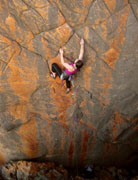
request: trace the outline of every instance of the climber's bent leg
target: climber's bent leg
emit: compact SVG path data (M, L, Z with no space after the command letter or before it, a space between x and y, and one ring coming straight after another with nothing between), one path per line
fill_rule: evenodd
M62 73L62 71L60 67L55 63L53 63L52 66L52 72L56 74L60 77Z

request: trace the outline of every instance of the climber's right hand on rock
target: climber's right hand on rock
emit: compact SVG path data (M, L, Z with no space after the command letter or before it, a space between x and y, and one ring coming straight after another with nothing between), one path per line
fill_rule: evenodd
M63 55L63 49L61 47L59 51L61 55L62 53Z

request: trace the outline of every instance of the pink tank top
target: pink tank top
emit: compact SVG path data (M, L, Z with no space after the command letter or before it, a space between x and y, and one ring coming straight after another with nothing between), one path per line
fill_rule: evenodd
M71 75L75 74L77 71L77 69L75 69L71 72L67 69L65 69L66 74ZM73 66L75 64L73 63L69 64Z

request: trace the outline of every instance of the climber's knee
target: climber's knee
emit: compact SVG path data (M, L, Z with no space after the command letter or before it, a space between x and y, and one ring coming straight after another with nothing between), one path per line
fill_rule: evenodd
M59 77L61 76L62 72L61 68L57 65L59 64L53 63L52 66L52 72L56 73Z
M56 68L57 64L56 63L52 63L52 72L56 72Z

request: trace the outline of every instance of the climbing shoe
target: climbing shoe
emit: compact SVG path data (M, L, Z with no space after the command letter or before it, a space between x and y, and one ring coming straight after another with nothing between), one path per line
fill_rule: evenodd
M71 91L69 90L71 89L67 88L66 93L67 94Z
M50 72L50 76L54 79L57 77L53 75L54 74Z

